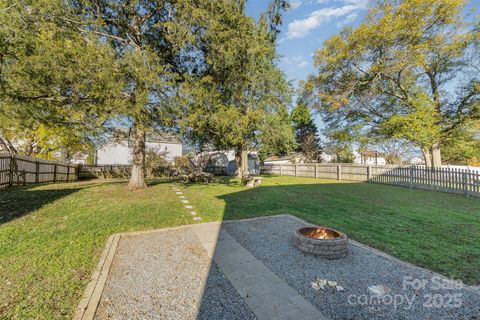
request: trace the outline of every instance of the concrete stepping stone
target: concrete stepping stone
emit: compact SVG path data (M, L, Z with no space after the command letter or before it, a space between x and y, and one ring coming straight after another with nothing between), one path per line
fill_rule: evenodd
M187 205L183 207L187 208L185 209L193 209L193 206Z
M176 194L178 195L182 195L183 193L179 191L177 191Z
M189 201L187 200L181 200L182 203L189 203Z
M189 212L193 215L194 215L198 214L194 211Z
M200 217L194 217L193 220L197 221L203 219Z

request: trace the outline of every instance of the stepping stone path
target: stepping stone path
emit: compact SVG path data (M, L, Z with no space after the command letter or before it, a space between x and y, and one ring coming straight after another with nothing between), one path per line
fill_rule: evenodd
M189 203L186 196L182 194L184 193L177 187L172 187L172 190L176 192L174 193L178 196L182 203L187 204ZM190 211L190 214L195 217L193 217L193 220L196 221L202 220L202 218L198 216L196 211ZM192 210L193 208L193 206L189 205L185 205L184 208L188 210Z

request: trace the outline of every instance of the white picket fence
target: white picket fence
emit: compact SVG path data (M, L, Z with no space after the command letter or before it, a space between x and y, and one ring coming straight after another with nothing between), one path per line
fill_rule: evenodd
M480 197L480 172L474 170L443 167L428 168L421 166L371 166L339 163L335 164L289 164L267 165L262 166L261 172L267 174L274 174L290 176L320 178L328 179L360 181L393 185L459 194L466 196L475 196Z

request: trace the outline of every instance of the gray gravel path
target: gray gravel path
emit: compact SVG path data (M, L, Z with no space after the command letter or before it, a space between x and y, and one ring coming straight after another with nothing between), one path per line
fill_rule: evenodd
M194 234L187 229L173 229L164 231L131 236L123 236L120 241L117 250L96 314L96 319L256 319L237 292L216 265L210 259Z
M467 320L480 319L480 293L466 289L444 290L433 290L432 274L377 255L366 249L350 244L348 256L340 260L324 260L312 255L304 254L292 245L292 234L294 229L302 225L296 220L285 216L262 219L245 220L225 223L223 227L243 246L277 275L326 315L332 319L406 319L411 320L434 319L463 319ZM379 303L367 289L374 285L385 285L391 290L390 295L399 301L396 306L387 298ZM334 289L315 291L311 288L311 284L317 277L335 281L346 290L338 292ZM426 287L415 290L410 286L403 290L403 277L412 277L413 279L426 280ZM456 301L460 301L461 307L456 307ZM412 302L410 306L406 299Z

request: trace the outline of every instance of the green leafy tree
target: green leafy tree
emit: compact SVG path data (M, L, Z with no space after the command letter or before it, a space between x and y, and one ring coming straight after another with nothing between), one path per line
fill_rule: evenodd
M478 42L479 32L461 16L466 2L462 0L419 0L405 1L389 0L379 2L370 11L365 21L355 29L347 29L326 41L323 47L316 52L315 58L318 74L310 78L305 88L309 94L309 103L320 110L328 127L349 131L364 137L383 137L409 140L423 151L427 165L441 166L441 147L455 131L462 130L469 121L480 118L479 96L480 84L475 65L478 61Z
M241 177L247 174L246 161L247 151L254 149L258 146L262 131L273 130L264 125L268 120L272 124L279 124L278 132L285 132L285 126L279 121L268 119L268 115L281 113L288 104L291 90L282 73L275 64L276 55L274 43L265 19L261 19L260 24L244 14L243 1L237 1L215 9L219 19L211 22L206 29L207 36L210 40L205 51L205 59L209 69L199 81L191 82L185 93L188 107L188 115L183 123L184 132L189 141L200 147L211 147L222 150L235 150L237 169L237 176Z
M119 87L114 60L114 52L97 37L82 33L64 21L73 17L70 9L65 2L57 0L44 0L40 1L26 0L15 1L1 0L0 5L0 110L0 135L5 143L11 146L8 151L51 158L52 152L60 148L72 150L89 142L90 137L98 132L108 118L108 113L114 109ZM13 147L12 141L23 141L20 151Z
M65 161L69 161L76 152L87 152L93 150L93 144L88 136L85 136L85 132L68 129L61 125L57 126L51 125L47 126L41 123L34 122L30 122L34 127L27 127L24 122L21 127L15 127L9 131L3 128L2 132L3 140L15 146L11 153L22 155L32 156L45 159L55 159Z
M81 17L81 21L70 21L81 30L99 36L110 44L116 55L124 85L121 96L124 107L116 110L116 114L131 128L133 144L133 163L129 189L145 188L145 144L146 134L157 129L165 130L173 127L179 110L179 105L176 101L181 84L189 77L193 77L203 70L204 61L203 57L205 26L212 18L211 25L215 24L214 19L214 11L216 7L227 6L226 2L203 1L185 0L174 1L152 0L139 0L123 2L111 0L93 0L89 1L75 1L77 14Z
M310 111L306 104L300 101L290 114L295 132L297 147L296 151L301 153L310 161L317 161L321 159L321 153L320 140L318 136L318 131Z
M463 130L457 130L454 135L451 136L445 141L443 151L445 163L456 164L476 166L480 166L480 123L473 124L473 123L464 128Z
M272 155L285 155L295 149L296 143L291 121L290 116L286 107L280 107L278 112L266 114L258 139L259 139L258 146L260 159L263 160Z

